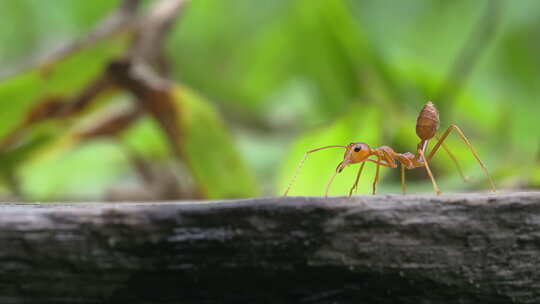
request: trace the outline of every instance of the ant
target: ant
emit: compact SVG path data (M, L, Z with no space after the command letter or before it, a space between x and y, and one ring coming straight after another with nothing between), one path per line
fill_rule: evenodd
M346 148L344 159L338 165L334 173L331 177L326 187L325 197L327 197L331 185L336 175L341 172L346 166L361 162L355 181L350 190L348 196L351 197L353 192L357 190L358 184L361 174L366 162L371 162L377 165L371 193L376 194L376 189L379 177L380 166L393 168L397 168L396 159L400 164L402 193L406 194L405 173L405 169L412 169L420 167L424 167L431 180L435 192L439 195L441 192L434 177L430 168L429 163L440 147L444 149L455 164L460 175L464 182L468 180L463 174L456 159L446 146L444 142L451 131L455 131L468 147L485 173L488 179L493 192L496 192L495 186L487 169L479 157L476 151L462 131L457 125L452 125L448 127L441 137L436 135L439 125L439 113L432 102L428 101L421 110L417 119L416 130L416 134L420 138L420 142L417 146L417 155L409 152L401 153L397 153L391 148L387 146L382 146L374 149L365 143L359 142L351 143L347 146L341 145L331 145L318 148L307 151L301 161L291 182L288 186L284 194L286 196L297 177L302 166L310 153L329 148ZM434 137L437 139L437 143L426 157L426 152L429 140ZM377 160L368 157L375 156Z

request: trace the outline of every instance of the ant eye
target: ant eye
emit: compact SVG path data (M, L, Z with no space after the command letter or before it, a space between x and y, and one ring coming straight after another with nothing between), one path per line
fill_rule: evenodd
M361 147L355 147L354 150L355 152L359 152L361 149Z

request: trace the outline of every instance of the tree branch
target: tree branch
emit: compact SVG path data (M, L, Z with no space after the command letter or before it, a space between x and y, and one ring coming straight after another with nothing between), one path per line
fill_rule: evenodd
M70 204L0 205L0 272L9 279L0 280L1 299L7 303L318 303L464 303L540 303L540 236L540 192L527 193L436 195L387 195L324 199L311 197L267 198L224 202L144 204Z
M75 40L55 50L48 54L37 59L24 63L13 71L6 71L0 74L2 78L8 77L12 75L20 73L24 71L38 67L46 68L54 65L65 58L83 49L111 36L122 32L128 29L135 24L138 10L140 6L141 0L123 0L118 9L109 15L97 24L93 30L89 32L86 36Z

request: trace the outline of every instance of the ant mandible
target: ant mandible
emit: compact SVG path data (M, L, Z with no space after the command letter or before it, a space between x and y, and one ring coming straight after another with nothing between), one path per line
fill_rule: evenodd
M444 141L453 129L465 143L484 171L488 179L493 192L496 192L495 186L489 174L487 169L479 157L476 151L462 131L457 125L450 125L440 138L436 135L439 125L439 115L437 110L432 102L428 101L421 110L417 119L416 132L421 141L417 146L417 155L409 152L401 153L397 153L391 148L387 146L383 146L374 149L369 147L366 143L358 142L347 145L332 145L318 148L307 151L301 161L291 182L288 186L284 194L286 197L300 170L309 154L321 150L329 148L346 148L343 161L339 163L334 173L331 177L327 185L325 193L326 198L331 185L336 175L341 172L346 166L357 163L361 163L354 183L349 192L349 197L351 197L353 191L357 190L358 184L363 169L367 161L377 164L376 171L373 183L373 194L375 194L379 176L380 166L393 168L397 168L396 160L400 163L402 192L406 193L405 174L405 169L412 169L420 167L425 167L433 185L434 190L437 194L441 194L440 190L430 168L429 163L441 145L455 164L462 179L467 181L460 168L456 159L445 145ZM426 158L425 156L429 140L434 137L438 141ZM368 157L375 156L377 160Z

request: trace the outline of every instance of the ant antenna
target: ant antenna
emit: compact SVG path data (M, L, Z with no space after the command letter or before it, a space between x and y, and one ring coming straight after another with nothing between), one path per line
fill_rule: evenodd
M347 148L347 146L339 145L329 145L331 146L326 146L310 150L305 153L303 158L300 163L296 169L295 173L292 180L289 184L285 192L284 191L284 196L287 196L289 191L296 179L303 165L309 154L317 151L329 148Z
M336 168L335 171L329 180L326 187L325 194L325 198L329 197L328 196L329 191L332 183L337 174L341 172L342 171L344 167L343 165L344 161L343 161L339 163Z
M332 183L338 172L337 170L336 170L331 177L328 182L326 187L325 194L325 198L329 197L328 196L328 193L330 189L330 187Z

